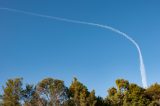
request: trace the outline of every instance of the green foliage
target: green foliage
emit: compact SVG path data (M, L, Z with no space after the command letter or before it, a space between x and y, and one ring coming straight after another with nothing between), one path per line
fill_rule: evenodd
M87 106L87 98L89 95L89 93L87 87L82 84L82 83L77 80L77 78L74 78L71 85L69 89L71 94L71 98L72 98L76 106Z
M117 86L119 91L122 92L126 90L128 90L129 84L130 83L126 80L122 79L118 79L116 80L116 84Z
M160 85L156 83L150 86L150 87L146 89L145 94L152 100L160 100Z
M87 99L88 103L88 106L95 106L97 102L95 94L95 90L92 90L89 95Z
M108 95L107 100L111 102L110 104L114 106L123 106L121 105L126 106L145 106L149 104L150 102L148 98L147 97L144 92L145 92L145 89L142 88L135 84L128 84L130 83L126 80L122 79L118 79L117 81L116 79L116 83L118 90L115 88L114 87L109 89L108 91Z
M71 99L69 99L63 103L62 106L75 106L75 104L73 100Z
M36 91L36 87L32 86L34 85L29 85L27 84L24 90L22 90L21 94L22 92L22 98L24 102L24 104L22 105L27 106L40 106L41 104L41 106L46 104L46 102L42 97L41 99L39 95Z
M47 103L47 105L54 106L55 106L59 105L63 103L67 97L66 90L67 88L65 86L63 81L61 80L59 80L51 78L47 78L45 79L44 79L39 83L37 87L37 91L42 98L43 96L43 99L46 99Z
M160 101L153 101L148 105L151 106L160 106Z
M102 97L98 96L96 99L96 105L94 106L108 106L110 105L105 105L109 103L108 101L103 99Z
M14 79L10 79L6 82L6 86L4 87L3 88L4 92L3 97L3 105L6 106L20 106L21 93L22 89L22 78L18 78Z
M129 87L128 91L126 93L124 98L124 102L128 104L129 103L133 105L137 105L135 104L142 105L148 105L148 100L145 96L144 93L145 89L142 88L135 84L130 84Z
M117 93L117 89L114 87L113 87L109 89L108 92L109 97L113 96Z
M77 78L74 78L69 88L65 86L63 81L61 80L50 78L46 78L42 80L36 85L31 85L27 84L23 89L22 86L22 78L16 78L14 79L10 79L7 81L5 86L3 86L4 93L2 97L3 100L1 105L4 106L160 106L160 85L156 83L150 86L149 88L145 89L135 84L131 83L130 84L127 80L121 79L117 79L115 82L117 87L113 87L107 90L108 94L105 99L101 97L95 95L95 90L89 91L85 85L77 80Z

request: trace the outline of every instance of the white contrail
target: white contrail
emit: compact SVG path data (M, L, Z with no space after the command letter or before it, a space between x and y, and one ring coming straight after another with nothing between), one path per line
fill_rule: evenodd
M138 51L140 64L140 69L141 73L142 83L144 88L147 88L147 82L145 68L142 55L141 50L139 46L135 40L134 40L129 36L125 33L120 31L121 30L119 30L107 25L102 25L100 24L87 22L75 20L64 18L51 16L40 14L35 13L31 12L24 11L15 9L7 8L0 8L0 10L6 10L8 11L21 13L30 15L35 16L46 18L50 19L54 19L55 20L68 22L73 23L88 25L94 26L110 30L123 36L135 45Z

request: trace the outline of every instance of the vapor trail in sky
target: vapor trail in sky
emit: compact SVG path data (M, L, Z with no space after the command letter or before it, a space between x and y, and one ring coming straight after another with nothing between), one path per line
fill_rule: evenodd
M142 82L144 88L147 88L147 81L145 68L142 55L141 50L139 46L135 40L134 40L129 36L125 33L120 31L120 30L117 29L107 25L103 25L95 23L93 23L82 21L69 19L65 18L57 17L46 15L36 13L24 11L10 8L0 8L0 10L4 10L12 12L21 13L29 15L41 17L55 20L67 22L79 24L90 25L90 26L94 26L110 30L114 32L119 34L120 35L121 35L127 39L132 43L134 44L138 51L140 64L140 70L141 74Z

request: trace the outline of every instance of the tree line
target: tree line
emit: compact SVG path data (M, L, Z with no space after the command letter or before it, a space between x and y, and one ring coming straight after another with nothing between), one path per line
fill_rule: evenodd
M133 83L130 83L126 80L122 79L118 79L115 81L116 85L116 87L111 87L111 88L107 90L107 96L104 98L95 95L95 90L89 91L85 85L79 81L78 80L77 78L73 78L73 80L70 86L69 87L65 86L64 81L58 79L50 78L46 78L40 81L38 84L34 85L29 84L25 85L23 85L23 79L21 78L17 78L13 79L9 79L3 87L3 95L1 95L2 99L2 103L0 105L3 106L160 106L160 84L156 83L145 89Z

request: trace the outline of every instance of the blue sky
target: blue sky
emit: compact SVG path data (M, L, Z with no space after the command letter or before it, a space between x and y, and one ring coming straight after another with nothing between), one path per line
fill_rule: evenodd
M0 82L0 86L4 85L8 78L23 77L24 79L24 84L29 83L35 84L44 78L51 77L64 80L66 85L69 86L73 77L76 77L87 86L89 90L96 89L96 94L104 97L108 88L114 86L116 78L123 78L142 86L139 68L138 54L134 45L124 38L108 30L103 29L91 26L70 23L22 14L0 10ZM28 1L16 0L12 1L8 0L0 0L0 7L14 8L17 9L36 13L84 21L97 23L112 26L128 34L137 41L141 48L146 68L148 84L151 84L156 82L160 82L160 64L160 46L160 29L160 9L158 0L150 1L140 0L142 1L136 0L132 1L126 0L119 1L115 0L107 0L99 1L83 0L79 1L71 0L64 1L60 0L50 0L46 1L34 0L26 0Z

